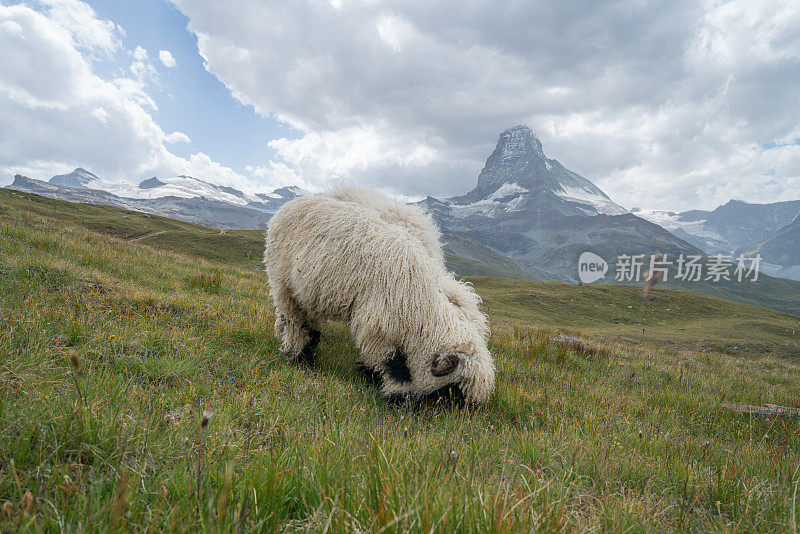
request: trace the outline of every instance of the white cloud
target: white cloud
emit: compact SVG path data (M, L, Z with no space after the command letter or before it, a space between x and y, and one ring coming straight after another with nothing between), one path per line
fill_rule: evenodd
M158 78L158 73L150 60L147 51L143 47L137 46L131 55L133 60L129 68L130 73L134 76L134 78L141 86L141 92L144 92L144 86L150 81L156 81Z
M177 64L175 59L171 52L167 50L159 50L159 58L161 62L164 66L168 68L174 68Z
M251 171L272 181L293 180L309 188L342 179L393 188L410 195L450 195L470 190L501 129L525 122L540 134L547 154L598 183L623 205L672 208L711 207L732 197L758 202L800 197L797 147L800 119L796 88L800 80L800 4L787 0L718 2L685 0L662 5L631 1L574 3L421 1L319 2L308 0L277 4L239 0L236 8L210 0L172 0L189 18L208 68L240 100L264 116L275 116L299 130L303 138L273 141L278 158Z
M79 0L36 0L36 4L42 7L49 20L53 21L61 31L67 32L74 46L90 53L108 56L120 50L122 46L119 38L123 31L111 21L99 19L89 5Z
M183 132L165 133L150 114L157 106L147 92L147 85L158 80L145 48L138 47L133 51L125 51L118 40L119 28L109 21L100 21L87 5L74 1L49 0L40 2L37 9L24 5L0 5L0 122L0 179L6 183L17 172L44 179L79 166L85 166L103 178L139 181L143 176L189 174L222 184L250 189L250 185L246 178L199 153L186 158L176 156L165 147L168 143L191 142ZM121 60L130 59L130 68L111 79L105 79L96 73L94 66L101 56L110 54Z
M191 143L191 140L185 133L178 131L165 135L164 138L165 142L172 144L177 143Z

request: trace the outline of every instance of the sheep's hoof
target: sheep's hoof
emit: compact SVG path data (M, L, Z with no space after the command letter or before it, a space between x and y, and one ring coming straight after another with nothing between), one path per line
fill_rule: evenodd
M305 325L302 329L307 332L309 340L300 351L297 356L297 361L309 365L313 365L315 362L315 352L321 338L321 332Z

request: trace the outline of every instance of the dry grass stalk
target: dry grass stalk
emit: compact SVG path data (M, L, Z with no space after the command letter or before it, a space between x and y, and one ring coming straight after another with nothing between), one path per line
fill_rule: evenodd
M203 410L201 422L200 436L198 441L197 462L197 476L196 485L197 507L196 511L198 524L199 526L199 519L201 498L202 478L202 461L204 442L204 438L205 430L213 414L212 412Z
M122 526L123 525L127 499L127 494L128 474L124 469L119 479L117 491L113 507L113 523L118 526Z

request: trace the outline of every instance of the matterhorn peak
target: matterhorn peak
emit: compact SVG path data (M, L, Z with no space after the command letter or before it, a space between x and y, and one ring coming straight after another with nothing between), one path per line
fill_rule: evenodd
M524 125L519 125L503 131L500 135L496 149L499 154L500 158L504 160L510 158L515 159L533 155L544 158L541 142L535 133L528 127Z
M619 215L627 212L622 207L616 204L592 182L565 168L557 160L547 158L543 152L542 143L533 131L525 125L518 125L501 132L497 144L480 173L476 187L466 195L450 198L453 205L466 206L481 203L494 206L498 202L504 202L508 210L516 211L530 209L547 210L571 215L600 214Z

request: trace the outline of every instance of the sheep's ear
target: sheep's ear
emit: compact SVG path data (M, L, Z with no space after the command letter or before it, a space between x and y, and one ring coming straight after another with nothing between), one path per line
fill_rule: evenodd
M436 356L431 365L431 372L433 376L438 377L445 376L453 372L461 360L463 355L455 353Z

